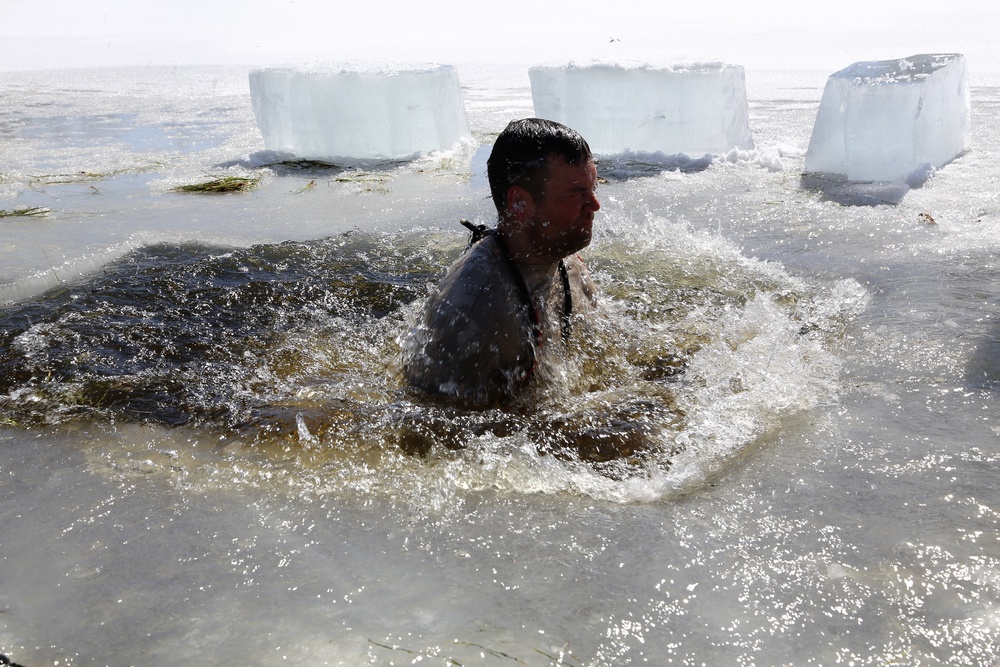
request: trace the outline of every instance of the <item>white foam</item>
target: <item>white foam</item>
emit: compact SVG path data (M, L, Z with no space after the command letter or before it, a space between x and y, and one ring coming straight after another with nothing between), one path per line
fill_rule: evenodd
M970 132L970 105L965 56L958 54L924 54L896 60L858 62L831 75L826 84L806 156L806 172L837 175L850 181L905 181L913 186L922 183L933 169L945 165L963 152L968 145Z
M451 65L404 66L343 64L297 68L269 68L250 71L250 88L253 110L267 149L299 158L335 162L345 160L403 160L436 151L447 150L472 141L460 88L457 70Z
M597 155L635 154L675 156L679 154L690 156L727 153L733 149L751 149L754 145L749 126L744 69L740 66L714 62L685 65L659 66L644 64L602 63L534 67L529 70L535 115L565 123L581 133Z

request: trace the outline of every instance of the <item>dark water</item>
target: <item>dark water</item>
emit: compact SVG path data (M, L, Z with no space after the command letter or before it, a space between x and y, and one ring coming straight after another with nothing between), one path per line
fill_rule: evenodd
M436 269L435 258L397 243L373 247L372 239L344 236L320 242L280 244L233 251L192 245L160 245L138 250L106 267L94 278L48 292L42 298L4 310L2 324L2 391L18 396L3 404L9 420L48 423L72 417L149 421L171 425L202 423L232 426L250 419L260 406L280 400L313 375L330 383L356 375L376 346L385 345L376 324L413 300ZM408 275L396 270L403 265L411 267ZM361 344L346 348L352 339Z
M813 321L803 304L812 296L777 277L738 268L708 253L699 260L638 246L632 234L608 239L590 262L605 288L605 306L573 344L556 370L516 406L473 412L406 390L400 378L400 343L428 288L463 249L462 235L352 233L317 240L228 249L189 244L161 244L133 251L85 280L68 284L3 310L0 320L0 416L6 424L26 428L75 422L132 423L206 428L252 441L341 449L347 447L390 448L421 456L481 444L484 437L527 436L540 454L590 461L612 476L642 472L649 463L666 469L684 445L677 438L685 429L685 411L679 404L689 358L719 335L716 322L763 294L804 340L836 334L826 322ZM724 391L737 394L747 390L737 376Z

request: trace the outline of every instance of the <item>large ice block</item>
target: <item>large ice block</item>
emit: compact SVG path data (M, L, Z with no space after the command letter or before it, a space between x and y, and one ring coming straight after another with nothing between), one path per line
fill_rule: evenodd
M924 54L896 60L858 62L831 75L826 83L805 160L805 172L836 175L849 181L921 181L931 169L943 166L964 151L968 143L970 128L970 104L965 57L959 54Z
M306 159L334 162L346 159L377 160L407 159L423 153L449 149L471 139L456 68L449 65L434 65L421 68L372 69L353 66L306 70L270 68L251 71L249 76L252 107L267 149Z
M615 155L632 153L699 156L725 153L735 148L744 149L754 148L749 123L744 71L742 67L720 63L706 63L667 67L639 64L603 63L580 65L571 63L566 66L542 66L530 68L529 72L535 115L570 125L584 136L596 154Z

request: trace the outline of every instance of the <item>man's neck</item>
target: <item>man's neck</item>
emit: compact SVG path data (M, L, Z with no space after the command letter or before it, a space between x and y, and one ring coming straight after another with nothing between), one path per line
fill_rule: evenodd
M536 244L515 221L501 219L497 227L497 231L515 262L519 264L538 265L555 265L564 257L560 256L553 256L540 251Z

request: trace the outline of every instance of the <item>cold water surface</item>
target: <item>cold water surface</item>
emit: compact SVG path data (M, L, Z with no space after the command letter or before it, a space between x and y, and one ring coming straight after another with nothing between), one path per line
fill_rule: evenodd
M585 256L603 293L601 310L543 390L515 409L469 414L414 396L398 380L399 346L427 289L467 241L458 218L491 221L479 153L357 169L277 166L261 150L239 70L139 70L122 77L135 93L120 100L106 73L7 75L0 121L7 155L2 207L45 206L47 216L0 219L4 308L0 315L0 652L25 665L271 664L612 665L641 664L990 664L998 658L997 406L997 88L975 87L973 149L894 205L846 206L832 194L803 188L799 171L825 76L800 73L749 74L756 150L688 173L603 161L596 239ZM483 68L463 75L473 131L484 144L511 118L531 113L526 76ZM255 191L217 197L172 193L169 187L221 171L263 176ZM581 458L556 444L624 432L653 445L638 456Z

